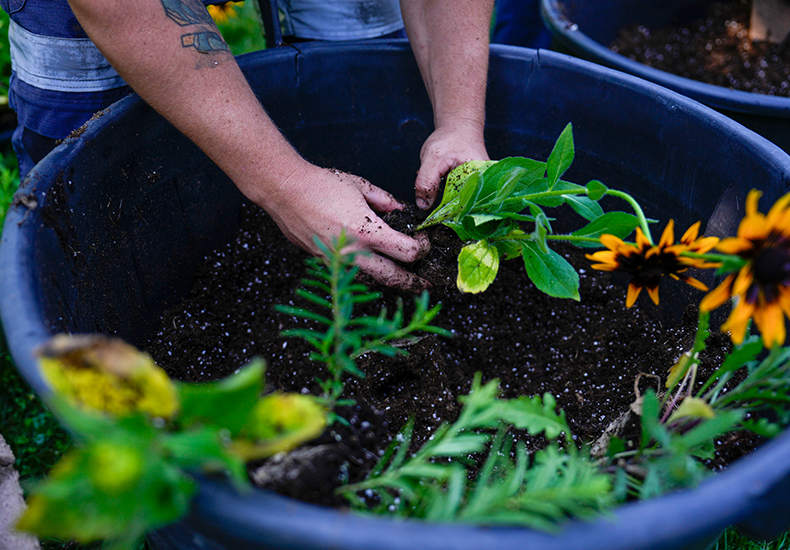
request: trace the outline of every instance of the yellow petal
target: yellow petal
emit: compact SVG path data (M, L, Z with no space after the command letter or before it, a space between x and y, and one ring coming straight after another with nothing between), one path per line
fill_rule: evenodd
M709 291L708 287L702 282L692 277L686 277L684 280L686 283L693 287L703 291Z
M598 263L600 264L595 264L591 265L591 268L598 270L605 271L616 271L620 266L616 264L608 264Z
M649 297L651 298L654 303L654 304L658 305L659 303L659 286L657 285L653 287L646 287L648 292Z
M642 290L642 287L637 285L633 283L630 283L628 289L627 294L626 303L627 309L633 306Z
M778 302L755 308L754 319L757 326L760 331L764 343L767 348L771 348L778 344L780 345L784 343L786 332L783 312Z
M637 246L639 250L643 250L648 247L652 246L650 242L642 231L641 227L637 227L636 230L636 238L635 238Z
M618 253L610 250L606 250L604 251L599 251L592 254L586 254L585 257L589 260L599 262L610 263L617 266L617 261Z
M697 240L690 245L689 248L694 251L700 253L707 253L718 245L721 240L717 237L704 237L698 240Z
M600 242L605 246L610 249L616 251L624 248L625 247L631 247L628 245L621 239L611 234L604 234L599 237Z
M761 191L753 189L747 195L745 210L747 216L756 213L759 199L762 195Z
M731 296L731 286L734 279L734 275L729 275L721 284L703 298L699 306L702 311L711 311L717 308L727 301Z
M764 239L770 232L771 228L766 222L765 218L766 217L759 213L743 218L740 223L737 234L738 237L752 241Z
M753 248L754 244L750 240L737 237L732 237L730 238L726 238L722 240L716 245L716 249L721 252L727 254L738 254L742 252Z
M681 238L680 241L687 244L691 244L697 239L701 225L701 221L698 221L688 228Z
M674 243L674 220L670 219L665 228L660 239L658 247L660 248L668 247Z
M721 330L731 332L731 339L734 343L739 344L743 341L749 321L754 311L754 305L741 300L732 311L727 321L722 325Z
M745 293L751 285L754 279L750 266L747 265L739 270L733 283L732 292L733 295L740 295Z
M766 217L767 224L773 227L777 227L781 218L783 217L790 201L790 192L776 201L769 211Z

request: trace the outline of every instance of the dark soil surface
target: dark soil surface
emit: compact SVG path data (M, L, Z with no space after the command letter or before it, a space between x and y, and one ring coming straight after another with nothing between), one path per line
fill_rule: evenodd
M701 82L744 91L779 96L790 96L790 45L786 39L784 43L777 44L766 41L752 41L749 37L751 0L732 0L710 4L706 16L694 21L658 29L637 25L622 29L619 36L610 46L612 50L634 60L657 69Z
M570 248L561 250L580 270L581 302L551 298L536 290L527 278L521 259L502 263L496 282L482 295L465 295L451 289L441 296L442 310L434 322L455 334L450 340L431 335L408 347L409 356L392 359L369 355L357 362L366 378L347 380L347 395L359 404L342 412L350 421L348 428L336 424L320 441L286 461L312 464L313 476L298 486L272 481L261 483L289 495L315 502L338 504L326 496L342 479L360 480L390 439L411 415L416 419L416 442L424 441L441 422L454 421L460 409L458 397L468 393L474 374L481 371L484 381L499 379L504 397L552 393L567 414L572 429L581 441L592 442L634 401L634 383L639 372L664 377L679 355L691 345L696 323L696 312L688 311L681 326L665 327L645 293L631 310L625 307L625 287L611 282L609 274L592 270L580 251ZM273 311L274 304L308 305L293 294L303 276L305 253L287 242L269 218L255 209L247 208L239 237L209 257L198 275L191 297L163 316L161 332L149 343L148 352L174 377L195 382L223 377L259 355L267 361L267 382L272 389L319 394L315 379L327 377L321 366L308 360L310 349L303 341L280 337L280 332L305 322ZM725 335L714 334L702 360L707 369L720 362L729 342ZM255 479L271 480L283 465L269 464ZM392 313L401 295L386 289L383 302ZM642 377L641 390L658 385L654 379ZM382 303L376 304L365 311L377 313ZM404 298L408 316L412 297ZM434 251L441 255L441 246L434 244Z

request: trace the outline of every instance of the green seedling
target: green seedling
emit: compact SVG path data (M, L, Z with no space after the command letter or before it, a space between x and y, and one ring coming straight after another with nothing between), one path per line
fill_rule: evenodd
M599 236L608 233L624 239L639 225L647 230L647 222L638 204L626 193L609 189L600 181L591 181L585 187L561 179L572 163L575 152L571 124L567 124L557 140L546 162L520 157L512 157L497 161L471 161L449 172L440 204L417 229L441 223L452 228L461 240L468 243L459 253L457 285L461 291L475 293L483 291L493 282L498 272L500 261L522 257L529 277L540 290L551 296L579 300L579 282L577 273L567 260L548 246L551 241L563 241L582 247L600 247ZM568 234L554 234L548 210L568 206L586 222L582 227ZM631 206L636 214L616 211L605 213L599 202L606 195L623 197Z

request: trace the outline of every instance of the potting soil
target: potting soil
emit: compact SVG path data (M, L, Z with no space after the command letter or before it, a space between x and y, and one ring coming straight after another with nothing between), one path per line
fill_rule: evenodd
M633 25L621 30L618 37L610 44L610 49L624 56L654 68L693 80L737 90L785 97L790 96L790 44L750 40L749 35L751 0L732 0L710 4L705 16L690 22L679 23L661 28L651 28L641 25Z
M408 417L415 417L415 445L425 440L440 423L455 420L461 408L458 399L469 391L475 372L481 372L484 382L498 378L503 397L551 393L567 415L571 428L580 441L593 442L635 399L635 380L641 372L665 379L670 368L693 341L697 313L691 306L679 326L666 326L645 292L633 308L625 308L625 286L612 282L610 274L592 270L580 250L568 247L560 251L579 268L581 301L554 299L538 291L526 276L521 259L502 262L497 279L485 293L473 295L450 291L440 295L442 308L434 323L453 332L452 339L429 335L406 347L410 355L391 359L369 353L356 363L366 378L346 377L346 395L358 404L340 412L350 420L349 426L334 425L318 442L288 458L280 457L255 474L260 483L288 495L323 504L338 505L331 490L344 480L360 480ZM238 238L207 257L188 299L164 314L160 331L146 349L174 378L192 381L212 380L228 375L258 355L267 362L266 381L270 389L320 394L316 379L328 377L322 365L308 359L311 348L302 340L280 336L283 329L305 326L305 321L273 311L274 304L310 305L293 294L305 274L305 252L288 242L270 219L257 208L247 206ZM392 314L402 298L409 316L412 298L383 288L383 300L359 308L359 313L377 314L382 305ZM726 335L715 333L702 357L706 371L719 364L729 345ZM751 443L735 436L721 439L719 453L725 463L751 449ZM290 467L305 468L310 471L298 483L286 482L276 473ZM641 390L661 385L656 378L641 376Z

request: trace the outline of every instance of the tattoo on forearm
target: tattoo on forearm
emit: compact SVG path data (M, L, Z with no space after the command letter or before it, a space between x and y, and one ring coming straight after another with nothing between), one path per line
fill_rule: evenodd
M181 36L182 47L191 47L202 53L207 53L230 50L223 40L206 8L200 0L161 0L167 16L180 26L184 27L196 25L203 28L194 32L186 33Z

